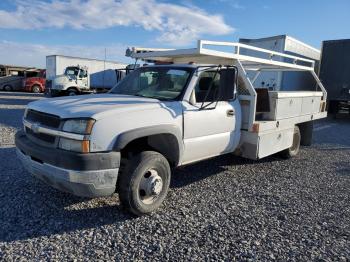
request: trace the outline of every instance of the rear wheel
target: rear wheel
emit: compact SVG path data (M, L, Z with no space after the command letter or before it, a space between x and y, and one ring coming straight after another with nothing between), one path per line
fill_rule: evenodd
M300 148L300 144L301 138L300 131L298 126L295 126L294 129L293 140L292 145L291 147L280 152L280 155L284 158L288 159L296 156L297 155L298 155Z
M118 192L121 203L131 212L139 216L150 213L157 209L161 205L167 194L169 188L171 173L169 164L166 158L159 153L152 151L145 151L136 155L129 160L118 178Z
M10 85L5 85L4 88L5 91L12 91L12 86Z
M40 86L39 85L36 85L32 86L32 92L35 93L40 93L41 91Z

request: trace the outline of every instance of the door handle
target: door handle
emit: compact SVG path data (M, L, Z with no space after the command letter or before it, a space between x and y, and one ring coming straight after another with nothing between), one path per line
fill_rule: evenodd
M228 110L227 109L226 113L228 117L233 117L235 115L235 111L232 109Z

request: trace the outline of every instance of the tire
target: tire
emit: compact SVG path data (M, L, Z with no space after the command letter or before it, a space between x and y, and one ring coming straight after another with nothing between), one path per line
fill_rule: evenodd
M294 129L293 140L292 145L291 147L280 152L280 154L283 158L288 159L294 157L298 155L300 150L300 146L301 138L300 131L298 126L295 126Z
M31 89L32 93L40 93L41 91L41 89L39 85L33 85Z
M135 215L140 216L151 213L161 205L167 194L169 188L171 173L169 164L166 158L158 152L150 151L145 151L136 155L129 160L127 162L118 179L117 187L120 200L123 206Z
M11 85L5 85L3 88L3 90L8 91L12 91L13 89Z
M68 91L68 96L74 96L78 94L78 91L75 89L68 89L67 93Z
M310 146L312 145L313 129L313 121L308 121L310 122L305 122L298 125L300 131L301 137L301 139L300 144L303 146Z

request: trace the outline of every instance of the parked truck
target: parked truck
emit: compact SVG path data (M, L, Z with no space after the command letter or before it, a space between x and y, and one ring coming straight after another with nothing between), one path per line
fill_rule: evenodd
M0 82L0 90L9 91L21 91L38 92L42 92L45 87L45 81L44 70L34 68L18 67L12 66L2 67L1 73Z
M23 120L24 130L17 132L15 140L18 157L29 172L57 189L81 196L89 197L106 196L118 192L121 203L136 215L147 214L157 209L166 197L170 185L171 169L224 154L230 154L256 160L277 153L286 158L294 157L299 153L300 145L310 145L312 137L312 121L326 117L326 91L314 71L315 61L238 43L199 40L197 48L167 50L134 48L126 52L133 58L156 63L135 69L109 92L81 97L69 97L57 99L44 99L28 104ZM274 91L267 88L258 90L254 87L254 79L248 77L247 71L268 71L272 69L279 71L302 71L311 74L319 88L314 91ZM257 51L267 57L242 55L245 49ZM222 52L223 47L231 48L233 52ZM278 58L290 58L294 62L290 62Z
M350 112L350 39L345 39L343 40L334 40L324 41L322 47L322 52L320 70L320 78L324 84L328 94L329 113L337 113L342 107Z
M27 73L25 78L23 81L23 90L27 92L37 93L41 93L45 91L46 75L46 70L37 70L39 71L28 73Z
M51 55L46 57L46 63L47 93L49 93L53 96L62 95L74 95L82 93L87 93L95 91L106 90L110 89L117 83L118 77L118 73L116 70L125 68L126 64L112 62L108 61L75 57L56 55Z

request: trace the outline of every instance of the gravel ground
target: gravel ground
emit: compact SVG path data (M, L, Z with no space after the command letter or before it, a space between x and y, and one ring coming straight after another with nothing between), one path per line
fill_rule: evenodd
M135 218L121 208L117 194L110 197L93 199L80 198L58 191L31 177L16 160L13 138L15 130L20 128L24 105L41 97L37 95L0 92L0 260L58 260L86 260L90 259L121 260L240 260L350 261L350 119L337 120L329 119L316 122L314 146L302 148L300 156L291 160L282 160L275 156L258 161L251 161L227 155L175 170L172 179L170 192L163 206L158 212L146 217Z

